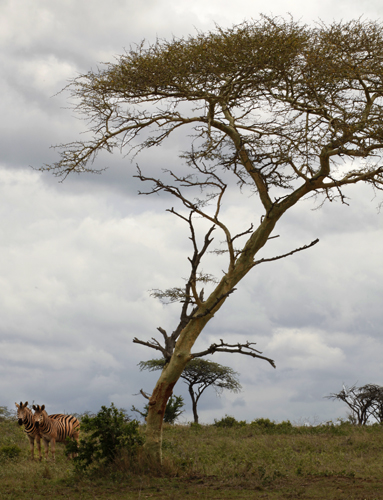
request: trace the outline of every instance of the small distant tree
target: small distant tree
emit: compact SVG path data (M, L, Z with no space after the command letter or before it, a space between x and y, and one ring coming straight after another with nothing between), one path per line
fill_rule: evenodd
M199 400L203 393L208 387L212 387L219 396L223 390L228 390L237 394L242 388L237 378L239 374L229 367L225 366L206 360L197 358L190 361L186 366L180 377L188 386L189 393L192 401L192 406L194 422L198 423L199 419L197 411L197 405ZM141 370L146 369L150 371L161 370L165 367L166 361L163 359L154 359L147 361L142 361L138 364Z
M349 387L344 385L341 391L326 397L329 399L344 401L351 411L351 421L356 423L358 425L366 425L370 417L373 416L378 422L382 423L383 411L383 387L372 384L367 384L361 387L356 387L356 385Z
M7 406L0 406L0 421L11 419L15 418L15 411L11 410L8 409Z
M166 406L164 417L164 423L174 424L175 422L184 411L182 409L184 406L184 401L182 396L171 395L169 399ZM137 409L133 404L131 410L136 413L137 413L146 420L149 410L149 403L144 406L143 411ZM142 389L140 392L145 398L149 400L150 398Z
M376 388L375 391L375 400L373 405L371 409L371 415L375 418L378 423L383 424L383 387L379 386L373 386Z

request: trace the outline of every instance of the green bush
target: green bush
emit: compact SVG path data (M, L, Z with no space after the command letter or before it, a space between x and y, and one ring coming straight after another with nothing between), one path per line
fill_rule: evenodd
M252 426L257 426L267 429L275 428L277 424L273 421L267 418L260 418L253 420L251 423Z
M172 395L169 399L166 406L164 415L164 419L163 419L165 423L174 424L180 415L184 412L183 408L185 404L182 396L178 396ZM149 409L149 405L147 403L144 407L143 411L138 410L135 406L132 406L131 411L138 413L145 419L147 417Z
M1 459L5 460L18 458L21 452L21 448L20 448L16 445L5 445L0 448L0 455Z
M259 418L252 421L250 425L253 427L257 428L263 432L270 433L277 433L282 434L289 433L293 432L294 429L290 421L282 421L281 423L277 423L267 418Z
M127 455L131 462L136 458L138 450L143 444L144 440L142 435L139 432L139 423L134 420L126 423L126 416L123 411L117 409L112 402L110 409L103 405L100 411L94 416L84 415L81 421L81 433L85 434L85 437L80 439L79 445L74 441L67 441L66 453L76 453L79 455L74 458L75 470L84 472L90 468L97 469L101 467L110 465L122 454Z
M201 430L202 428L203 430L203 426L200 424L195 422L191 422L190 425L191 428L197 431Z
M234 427L242 427L246 425L246 421L237 421L234 417L226 415L224 416L226 417L221 418L221 420L214 419L214 423L213 425L217 427L229 428Z

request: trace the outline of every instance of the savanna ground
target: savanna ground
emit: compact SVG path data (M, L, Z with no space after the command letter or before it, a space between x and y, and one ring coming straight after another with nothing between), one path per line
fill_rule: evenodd
M56 445L56 463L31 461L28 440L14 418L0 421L0 499L14 500L33 499L95 499L110 500L155 498L156 499L345 499L366 500L383 499L383 426L358 427L345 423L334 425L304 427L279 424L273 426L264 421L264 425L237 423L233 427L170 425L165 426L163 447L164 463L161 474L150 473L139 465L134 472L126 466L127 461L122 456L112 469L90 477L76 474L72 462L65 457L63 445Z

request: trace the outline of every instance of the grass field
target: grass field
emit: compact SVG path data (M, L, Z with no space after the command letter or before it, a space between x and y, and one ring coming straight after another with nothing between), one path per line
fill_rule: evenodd
M383 426L357 427L347 424L312 427L268 426L249 424L231 427L165 425L163 446L164 462L163 471L155 477L144 469L134 474L126 467L123 458L110 472L91 477L75 475L72 462L65 457L63 445L56 445L56 463L31 461L28 440L15 420L6 419L0 422L0 499L14 500L33 499L93 499L111 500L152 498L157 499L312 499L343 499L366 500L383 499Z

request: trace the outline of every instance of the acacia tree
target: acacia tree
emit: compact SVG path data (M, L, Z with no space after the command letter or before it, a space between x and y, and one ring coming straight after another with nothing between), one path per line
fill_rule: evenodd
M146 176L142 167L138 169L137 178L150 185L145 194L164 192L173 196L180 206L168 210L188 225L193 250L190 259L190 273L183 286L153 292L157 297L180 303L180 321L170 333L160 326L162 340L132 340L162 353L167 362L152 393L147 421L146 451L161 460L162 422L167 400L188 362L197 357L218 352L235 352L273 361L261 356L252 342L240 344L221 341L200 352L192 352L194 344L208 323L228 299L238 284L254 267L289 255L314 245L317 241L274 257L260 258L256 256L270 239L280 218L303 198L322 195L322 199L346 201L342 187L362 182L382 190L383 167L379 166L383 147L383 32L381 23L360 20L347 23L320 24L310 27L288 20L263 17L259 20L182 39L159 40L152 45L142 44L126 52L115 62L73 79L69 86L76 108L89 122L90 140L78 141L60 146L61 159L57 163L44 167L62 178L73 172L93 172L97 170L92 162L100 151L123 148L127 153L160 145L176 131L183 129L188 137L194 134L190 149L181 155L188 172L181 168ZM255 193L252 223L246 226L238 219L232 228L225 218L224 206L227 196L236 188ZM214 230L223 236L223 244L215 248L216 254L226 258L223 275L216 279L201 270L201 261L211 249ZM197 233L201 219L210 225L201 240ZM209 285L208 294L202 289Z
M383 387L373 384L367 384L361 387L351 386L352 387L343 386L342 390L327 397L329 399L344 401L351 411L351 418L359 425L366 425L370 417L373 416L378 422L382 423L383 393Z
M183 371L180 378L184 380L188 386L189 393L192 401L192 407L194 423L198 423L199 419L197 409L198 402L203 393L208 387L212 387L219 396L225 389L235 393L239 393L242 387L237 378L238 374L232 368L215 363L204 359L196 358L188 362ZM142 361L138 364L141 370L146 369L150 371L163 370L166 364L166 359L153 359L146 361Z
M371 409L371 416L375 418L378 423L383 424L383 387L381 386L375 385L371 385L375 392L375 399Z

